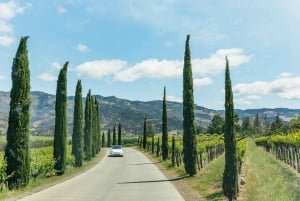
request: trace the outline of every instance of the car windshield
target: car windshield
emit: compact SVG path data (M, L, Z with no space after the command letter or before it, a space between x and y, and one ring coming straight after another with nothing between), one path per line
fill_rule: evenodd
M112 145L112 149L121 149L122 148L121 145Z

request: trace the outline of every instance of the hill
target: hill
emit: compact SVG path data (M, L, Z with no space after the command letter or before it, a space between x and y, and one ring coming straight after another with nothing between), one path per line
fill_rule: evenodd
M145 102L141 101L132 101L124 99L120 99L114 96L104 97L100 95L95 95L100 104L101 122L102 131L106 131L121 123L124 131L136 134L141 134L145 115L155 128L155 132L160 132L161 126L162 100L149 101ZM45 93L38 91L31 92L32 99L31 112L31 120L30 124L32 134L43 135L53 135L55 116L55 95ZM273 120L278 114L285 122L300 115L300 109L277 108L273 109L263 108L264 109L235 110L241 119L247 116L253 119L257 112L262 119L266 114L269 120ZM182 103L167 101L168 115L168 129L174 131L182 129ZM196 127L206 128L215 114L219 114L223 115L224 111L210 109L195 105L195 119ZM0 92L0 130L4 133L6 132L8 119L10 97L9 96L9 92ZM74 99L73 95L68 97L67 111L68 115L69 133L72 133L73 115Z

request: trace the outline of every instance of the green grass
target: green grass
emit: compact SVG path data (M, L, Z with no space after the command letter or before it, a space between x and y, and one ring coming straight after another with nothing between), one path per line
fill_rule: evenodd
M245 160L246 172L246 189L245 200L250 201L264 201L268 200L277 201L296 201L300 200L300 181L299 176L288 167L263 150L261 147L256 147L254 143L251 140L248 144L248 149L246 153Z

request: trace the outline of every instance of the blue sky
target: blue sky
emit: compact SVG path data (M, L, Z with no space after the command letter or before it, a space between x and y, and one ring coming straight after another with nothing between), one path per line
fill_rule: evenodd
M167 99L173 101L182 101L182 74L184 50L186 35L191 34L190 42L194 82L194 98L197 105L213 109L224 109L224 81L225 55L229 58L234 96L235 108L246 109L250 108L277 107L300 108L300 2L289 0L269 0L263 1L243 0L239 1L229 0L192 0L188 1L162 0L141 1L137 0L66 0L62 1L54 0L45 2L38 0L16 0L12 1L0 1L0 91L9 91L11 87L11 65L21 36L29 35L28 45L31 75L31 90L55 94L57 77L61 66L69 60L68 79L68 95L74 95L77 80L82 79L84 95L91 89L93 94L145 101L154 100L162 100L164 85L167 90Z

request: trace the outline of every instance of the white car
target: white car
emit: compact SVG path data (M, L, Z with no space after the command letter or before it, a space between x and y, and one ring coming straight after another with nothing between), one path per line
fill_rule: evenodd
M111 156L119 156L123 157L124 156L124 152L121 145L112 145L109 155L109 156L113 157Z

